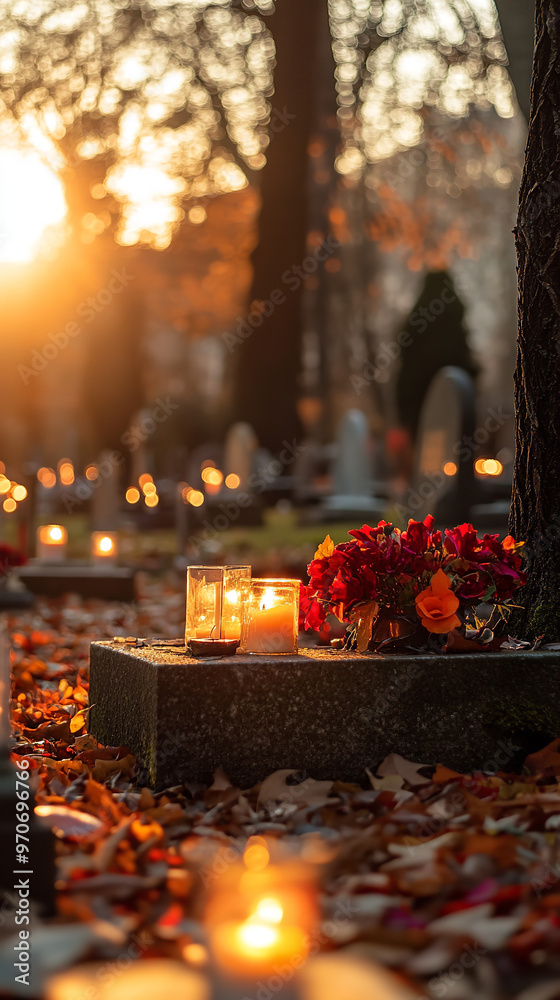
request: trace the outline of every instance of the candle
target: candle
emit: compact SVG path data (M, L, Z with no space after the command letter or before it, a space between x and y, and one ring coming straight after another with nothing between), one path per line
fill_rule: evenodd
M251 593L247 608L242 637L242 648L248 652L266 654L284 654L297 652L297 642L300 581L286 580L253 580L251 584Z
M117 535L111 532L92 532L92 561L97 564L106 565L115 562L118 550Z
M61 562L66 558L67 532L66 528L60 525L53 524L40 526L37 530L37 543L36 554L38 559L42 561L57 562Z
M45 991L46 1000L123 1000L151 1000L155 996L164 996L166 1000L211 1000L211 991L208 981L200 972L186 968L175 960L152 958L148 960L131 961L129 966L115 968L115 973L107 975L107 963L83 964L54 976L47 981Z
M277 925L272 920L262 919L258 916L259 906L254 913L243 923L227 922L217 928L213 936L213 951L218 964L230 974L246 977L255 978L272 971L275 965L289 963L293 969L292 963L295 958L298 964L302 964L309 952L309 939L302 927ZM275 900L263 900L261 906L272 905L277 906ZM280 909L280 921L282 918L282 910Z
M266 653L290 653L293 648L293 615L292 608L286 604L279 604L269 608L264 607L261 611L254 613L249 625L248 638L248 649L253 652Z
M217 881L209 896L205 916L213 958L223 974L249 982L273 972L279 966L297 969L303 964L309 953L310 936L318 920L315 875L310 865L291 858L280 863L270 863L269 846L264 838L254 837L249 840L241 863L230 864ZM270 849L278 853L283 848L270 845Z
M251 575L251 568L247 566L232 566L216 567L190 566L187 570L187 595L185 640L187 645L190 639L217 639L240 640L243 609Z

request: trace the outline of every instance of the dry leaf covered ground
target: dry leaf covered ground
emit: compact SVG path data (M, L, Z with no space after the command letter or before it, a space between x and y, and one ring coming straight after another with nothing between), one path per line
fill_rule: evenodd
M264 836L290 844L319 861L323 922L317 935L322 950L348 949L396 971L413 996L464 998L546 1000L560 996L560 740L528 759L521 775L507 773L461 775L428 761L424 767L395 755L373 765L362 787L281 771L253 789L238 789L219 771L211 788L177 787L156 795L134 785L135 760L126 747L101 747L87 734L88 650L91 640L119 635L180 635L184 596L166 583L143 580L143 596L136 607L78 601L46 602L12 621L13 723L18 743L13 759L30 759L39 814L56 830L58 858L58 917L48 921L34 920L36 967L52 972L84 959L101 961L114 971L133 959L166 956L191 961L204 937L199 921L201 902L217 874L212 860L220 847L229 846L239 856L249 836ZM5 960L0 985L8 992Z

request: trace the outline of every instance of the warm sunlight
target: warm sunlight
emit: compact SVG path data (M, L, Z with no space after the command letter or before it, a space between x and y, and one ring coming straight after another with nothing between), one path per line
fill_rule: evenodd
M30 261L44 248L50 227L60 226L66 214L66 203L62 183L53 170L47 166L37 153L14 148L0 150L0 261L17 263Z

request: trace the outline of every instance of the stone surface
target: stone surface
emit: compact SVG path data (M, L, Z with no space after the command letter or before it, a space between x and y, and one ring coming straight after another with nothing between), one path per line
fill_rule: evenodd
M560 653L465 654L461 656L368 656L328 650L301 650L299 655L270 657L241 654L218 660L200 660L158 646L124 647L122 643L98 642L91 646L90 732L106 745L128 745L140 760L142 782L161 788L185 782L209 783L220 764L235 784L246 789L278 768L295 768L314 778L364 782L366 768L374 769L391 751L425 764L441 763L464 773L477 769L514 771L528 754L560 734Z
M67 564L57 565L29 564L17 569L17 575L30 593L54 597L62 596L67 593L76 593L85 598L95 598L128 602L135 601L135 575L132 570L116 567L99 567Z

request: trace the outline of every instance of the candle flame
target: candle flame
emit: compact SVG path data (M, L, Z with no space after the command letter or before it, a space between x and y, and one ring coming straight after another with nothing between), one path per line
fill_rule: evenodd
M278 941L278 931L273 927L264 923L253 922L250 920L238 927L238 935L241 945L250 950L263 950L271 947Z
M99 540L99 550L104 553L110 553L113 549L113 542L111 538L106 536Z
M62 540L63 534L61 528L57 526L52 526L49 530L48 534L50 539L53 541L58 541Z
M239 596L239 592L235 590L231 590L226 593L226 599L229 604L234 605L238 604Z
M283 918L283 910L278 901L273 898L267 898L260 902L255 913L255 917L264 922L270 924L279 924Z
M270 587L266 588L262 597L262 610L268 610L272 608L276 605L278 601L276 593L274 589Z

